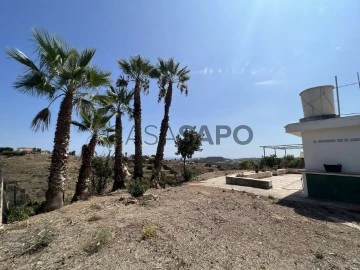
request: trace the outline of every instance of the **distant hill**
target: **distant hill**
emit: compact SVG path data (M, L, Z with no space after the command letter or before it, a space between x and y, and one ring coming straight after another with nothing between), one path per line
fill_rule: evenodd
M195 159L191 160L198 163L210 163L210 164L225 162L230 159L225 158L221 156L212 156L208 157Z

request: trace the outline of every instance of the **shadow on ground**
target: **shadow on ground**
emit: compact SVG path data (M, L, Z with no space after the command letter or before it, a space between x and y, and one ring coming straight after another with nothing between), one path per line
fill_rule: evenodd
M360 205L351 204L338 202L334 201L310 198L304 197L301 196L302 191L298 191L278 201L277 204L288 207L293 208L295 212L299 214L313 219L325 221L329 222L344 223L348 222L351 223L358 223L360 226Z

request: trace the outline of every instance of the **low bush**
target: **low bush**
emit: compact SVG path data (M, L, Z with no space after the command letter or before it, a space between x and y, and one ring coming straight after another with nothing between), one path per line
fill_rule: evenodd
M157 226L153 224L143 228L141 235L143 240L148 239L148 238L156 236L158 227Z
M238 165L239 165L239 169L244 170L251 170L253 169L255 164L254 163L253 161L247 160L244 160L240 161Z
M129 182L127 185L127 191L134 197L139 197L143 195L150 187L150 184L148 180L147 179L137 178L129 181Z
M54 235L53 231L51 229L47 224L44 229L40 231L37 235L36 249L40 249L49 246L52 241L53 241Z
M22 156L26 155L26 152L24 151L5 151L1 152L1 155L8 156L6 157L18 156Z
M5 151L12 152L15 150L13 148L9 147L0 147L0 153L3 153Z
M192 171L190 170L185 170L182 175L185 182L187 182L191 180L193 176L194 176Z
M16 221L19 221L24 220L30 217L39 213L41 209L41 204L39 203L30 203L26 205L16 206L10 207L8 211L5 214L5 222L8 223L12 223Z
M100 251L100 249L107 245L110 241L112 236L111 232L105 229L102 229L100 230L94 234L94 237L93 240L83 249L90 255L94 254Z
M161 177L160 182L161 183L159 183L161 187L165 188L166 186L166 185L174 187L174 186L178 186L181 185L182 181L175 176L163 176L165 177Z
M112 178L113 174L113 168L112 161L110 158L106 157L95 157L92 161L92 172L91 181L89 189L89 193L92 194L99 195L103 194L109 182Z

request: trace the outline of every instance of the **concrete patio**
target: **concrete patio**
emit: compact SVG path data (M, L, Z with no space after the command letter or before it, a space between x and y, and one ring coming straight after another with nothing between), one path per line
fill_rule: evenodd
M286 175L274 176L264 179L272 181L273 188L268 190L250 187L235 185L230 185L226 184L226 176L217 177L203 181L190 183L193 185L202 185L206 186L237 190L238 191L243 191L257 195L264 196L270 196L277 199L282 199L291 195L298 197L304 197L302 190L303 189L301 180L302 174L284 174ZM232 174L231 176L236 176L236 174Z
M280 201L291 201L307 203L328 207L354 211L360 214L360 208L358 204L353 204L349 203L330 200L320 199L308 197L304 196L302 182L302 174L284 174L286 175L274 176L268 178L264 178L272 181L272 189L263 189L243 186L235 185L230 185L226 184L226 176L218 177L202 181L189 183L189 185L199 185L232 190L241 191L249 193L260 196L271 197ZM236 174L231 174L227 176L236 176ZM358 229L360 230L360 226Z

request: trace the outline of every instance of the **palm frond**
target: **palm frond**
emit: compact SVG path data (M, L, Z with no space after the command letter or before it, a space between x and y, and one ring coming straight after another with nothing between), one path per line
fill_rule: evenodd
M81 115L81 113L88 113L92 110L94 110L95 106L94 102L90 99L88 94L84 93L78 95L76 95L73 101L73 105L75 106L76 113Z
M128 85L128 80L125 79L124 76L121 76L116 82L116 86L119 87L127 87ZM110 87L112 87L111 85Z
M68 54L67 49L68 47L64 41L56 36L51 34L44 29L34 28L32 31L33 38L35 50L38 54L40 59L41 56L46 56L46 62L46 66L51 67L56 67L59 62L63 62L64 58L66 58Z
M96 95L91 99L95 102L101 105L102 106L106 106L110 103L111 103L110 99L111 99L109 96L109 92L108 95Z
M89 131L89 128L84 124L77 121L72 121L71 124L77 127L79 132L84 132Z
M14 87L20 91L24 93L28 94L32 96L44 96L48 98L52 98L56 90L50 83L47 79L43 73L30 70L29 72L26 72L18 77L18 80L14 83Z
M31 127L35 132L39 130L40 128L43 133L46 129L47 130L51 120L51 113L49 109L50 108L45 108L39 112L34 118L31 123Z
M111 136L100 136L98 139L97 144L104 147L110 147L114 145L115 143L115 136L113 135L109 135Z
M106 86L110 85L110 78L111 72L106 72L93 67L89 68L87 76L87 83L86 87L90 87L90 88L102 86Z
M7 54L13 59L26 66L32 70L39 72L40 71L39 69L33 61L29 59L26 55L19 50L15 48L7 48L6 51Z
M133 76L132 71L132 69L130 63L128 62L124 59L119 59L118 61L119 67L123 73L129 76Z
M151 79L152 78L158 79L161 75L161 73L159 69L155 67L151 69L149 73Z
M86 49L82 51L79 58L79 65L80 67L84 67L88 65L92 59L96 51L95 49Z

